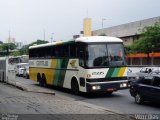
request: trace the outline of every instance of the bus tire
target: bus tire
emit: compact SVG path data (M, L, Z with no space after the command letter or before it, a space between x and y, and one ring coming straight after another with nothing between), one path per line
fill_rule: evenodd
M72 92L73 94L78 95L79 93L79 86L76 78L73 78L71 82L71 86Z
M45 74L43 72L42 76L42 80L41 78L42 85L43 87L47 87Z

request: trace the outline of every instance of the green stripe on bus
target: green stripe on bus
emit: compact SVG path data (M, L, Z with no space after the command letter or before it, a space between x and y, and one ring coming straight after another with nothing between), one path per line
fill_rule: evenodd
M113 71L112 77L118 77L118 75L120 68L115 68L114 73Z
M61 64L61 68L65 70L60 70L58 84L56 85L63 87L63 85L65 77L66 71L68 64L69 59L62 59Z
M53 84L56 85L58 84L59 70L55 70L54 78L52 79L54 79L53 82L54 80Z
M55 70L54 79L53 77L54 81L53 79L54 82L54 85L58 85L59 78L60 70ZM57 62L56 69L60 69L61 67L61 59L58 59Z
M111 77L115 68L109 68L108 72L107 73L106 77Z

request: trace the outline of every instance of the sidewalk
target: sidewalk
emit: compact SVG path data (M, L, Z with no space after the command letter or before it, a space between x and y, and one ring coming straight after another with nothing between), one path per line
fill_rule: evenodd
M28 79L22 79L18 77L13 78L15 77L12 78L14 79L9 79L5 82L12 85L13 85L22 90L29 92L33 92L42 93L55 95L55 92L52 90L45 88L42 87L38 85L38 82Z
M50 113L50 110L52 109L56 110L56 112L54 111L56 114L52 116L61 117L63 117L62 116L67 119L74 119L78 120L83 119L91 120L93 119L97 120L101 119L114 120L130 120L134 119L132 118L128 115L124 115L120 114L99 106L88 103L87 103L80 101L76 101L72 99L70 100L63 99L63 97L59 97L59 95L56 95L54 91L49 89L38 86L38 82L27 79L21 79L18 77L13 78L11 81L10 79L6 82L21 89L28 92L32 92L37 93L35 92L54 95L54 97L53 97L48 101L45 100L45 102L48 106L52 106L51 109L46 113ZM31 117L35 116L31 114ZM48 104L51 102L53 104ZM35 117L38 117L36 114ZM62 114L62 115L60 114L61 112ZM45 98L40 98L43 99ZM42 117L43 119L43 114ZM11 101L13 101L12 99ZM35 101L37 101L36 99ZM44 103L43 101L42 103ZM45 114L44 116L46 116Z

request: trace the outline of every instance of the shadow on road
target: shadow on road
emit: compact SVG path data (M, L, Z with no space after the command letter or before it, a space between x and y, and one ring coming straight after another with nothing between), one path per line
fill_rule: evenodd
M160 102L154 103L156 102L149 102L148 101L144 102L141 106L147 106L156 108L160 108Z
M112 97L116 98L118 97L122 97L124 96L120 94L116 94L116 92L111 93L113 94L105 93L86 93L80 92L78 96L83 97L88 99L103 98L114 98ZM69 89L64 88L56 86L51 85L47 85L47 89L54 90L55 91L56 89L57 93L59 90L59 92L63 92L69 94L69 95L73 95L71 90ZM39 86L40 87L38 84L34 84L35 86ZM76 94L75 96L77 96Z

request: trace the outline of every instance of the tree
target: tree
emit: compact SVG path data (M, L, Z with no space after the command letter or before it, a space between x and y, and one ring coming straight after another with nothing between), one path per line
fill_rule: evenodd
M160 50L160 21L159 23L155 23L153 26L149 26L145 27L142 29L142 33L140 39L133 43L133 45L131 45L132 52L133 50L136 53L141 53L139 52L146 53L147 55L147 64L149 64L149 53L154 52L159 52Z
M19 51L17 50L15 50L11 52L10 55L13 56L20 56L21 55Z
M145 45L146 45L146 49L145 47L144 52L159 52L160 50L160 21L159 23L155 23L154 26L145 27L143 30L142 37L142 39Z
M3 44L2 40L1 42L0 40L0 44Z
M19 51L20 55L28 55L29 54L29 50L28 52L30 46L35 45L44 44L49 42L47 41L42 40L38 40L34 42L33 42L30 44L23 46Z
M0 45L0 51L5 55L9 55L10 51L16 49L16 45L13 43L4 43Z
M26 45L22 47L19 51L21 55L28 55L29 53L28 54L29 45Z
M29 46L31 46L35 44L37 45L42 44L48 43L48 41L42 40L37 40L36 42L32 42Z
M108 36L104 33L102 33L98 36Z
M0 51L4 50L2 49L2 45L0 43Z
M16 45L13 43L5 43L3 44L2 45L2 49L5 50L10 49L11 50L16 49Z

